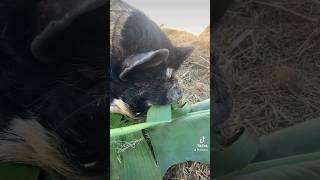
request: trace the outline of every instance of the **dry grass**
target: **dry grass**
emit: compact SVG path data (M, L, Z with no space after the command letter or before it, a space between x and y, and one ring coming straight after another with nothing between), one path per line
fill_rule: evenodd
M167 34L173 43L177 46L193 46L195 49L191 56L183 63L181 67L177 73L177 77L180 79L180 83L182 87L184 95L184 98L187 102L194 103L201 101L210 97L210 39L210 32L201 34L203 35L196 36L190 33L178 30L173 29L163 28L162 30Z
M210 170L207 165L196 162L190 162L192 161L189 162L181 163L177 165L171 167L168 171L164 178L166 180L209 180L210 178Z
M169 37L174 44L178 46L186 46L190 45L195 47L193 54L183 63L180 69L177 74L177 76L180 80L180 83L183 90L183 100L190 103L194 103L210 98L210 32L208 27L198 37L190 33L173 29L163 28L163 30ZM166 180L210 180L210 169L208 165L195 162L185 162L171 167L166 174L164 178Z
M316 0L259 0L244 0L239 2L221 19L221 23L216 31L218 39L214 43L215 51L220 57L219 62L232 88L233 96L235 102L234 106L234 110L230 119L224 126L226 132L231 133L243 126L250 128L259 135L267 134L303 121L305 121L320 116L320 28L319 24L320 14L320 1Z

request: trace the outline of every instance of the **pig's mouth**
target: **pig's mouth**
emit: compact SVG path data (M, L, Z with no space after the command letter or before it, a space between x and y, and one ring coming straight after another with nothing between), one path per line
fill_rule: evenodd
M113 99L113 100L110 104L110 113L116 113L121 114L125 116L127 116L131 118L136 118L136 114L132 112L129 105L122 100L120 99Z
M130 118L135 119L140 119L138 118L144 114L140 112L133 112L135 111L131 110L130 105L126 103L121 99L113 99L113 100L110 104L110 113L114 113L121 114ZM157 105L150 101L146 100L144 104L145 108L146 109L150 108L153 105ZM186 103L185 102L183 99L183 97L176 102L177 105L181 106Z
M173 99L169 99L160 103L158 101L158 103L151 100L144 100L140 101L139 106L135 106L129 103L129 104L124 101L120 98L116 99L116 98L112 100L112 102L110 104L110 113L116 113L121 114L125 116L129 117L133 119L139 119L139 117L143 116L150 107L154 105L163 105L173 103L178 105L182 105L185 104L185 100L180 93L181 93L181 91L177 94L173 94L173 97L169 97Z
M131 109L129 104L125 103L122 99L113 99L113 100L110 104L110 113L116 113L121 114L128 117L135 119L144 114L141 112L136 112ZM150 108L150 107L154 104L150 101L145 101L144 105L143 103L144 109L146 109Z

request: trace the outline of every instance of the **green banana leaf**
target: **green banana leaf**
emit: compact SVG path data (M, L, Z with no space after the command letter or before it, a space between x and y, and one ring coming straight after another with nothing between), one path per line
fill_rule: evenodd
M173 165L179 163L187 161L198 161L204 163L209 163L210 159L210 125L209 127L210 119L210 110L206 110L192 113L188 113L187 115L174 119L172 123L164 125L160 127L156 127L149 130L149 134L156 159L161 170L162 175L164 175L168 168ZM202 142L199 141L202 139Z
M279 131L266 136L262 136L260 139L260 145L259 150L256 157L255 156L254 162L286 157L294 155L316 152L320 152L320 117L315 119L309 120L305 122L297 124L293 126Z
M111 179L129 180L133 178L141 180L160 180L168 168L174 164L190 160L195 161L199 161L205 163L209 163L210 155L210 111L208 107L209 100L200 107L202 107L191 112L193 105L186 104L181 107L175 105L153 106L148 110L146 122L125 126L120 122L122 118L115 116L110 116L110 124L113 129L110 130L111 158ZM130 146L129 149L125 147Z
M320 180L320 154L318 151L317 153L313 153L277 159L259 162L250 164L242 170L234 172L228 175L218 178L214 178L214 180L258 180L256 179L263 180Z
M258 150L258 139L246 130L243 130L243 131L239 133L239 137L232 145L225 147L220 146L219 143L214 143L213 160L214 177L218 177L229 173L234 171L239 170L245 167L254 159L256 154ZM214 136L214 142L217 142L216 136Z
M151 151L142 133L141 132L137 132L129 135L125 135L124 142L131 143L133 147L129 148L124 154L123 152L123 165L124 167L122 175L120 178L125 180L127 179L152 180L161 180L162 176L160 175L160 171L156 164L155 159L154 159ZM133 144L136 143L136 145Z
M40 171L38 168L26 165L18 164L12 164L2 163L4 164L0 164L0 179L3 180L38 180L38 177L40 173Z
M320 130L320 118L307 121L279 131L263 137L259 138L258 142L254 143L254 135L249 133L241 135L232 145L228 146L224 152L214 153L214 180L253 180L257 179L266 180L316 180L320 179ZM257 148L252 148L253 143L257 145ZM249 141L253 142L248 144ZM243 151L247 148L246 152ZM228 165L232 167L227 167Z

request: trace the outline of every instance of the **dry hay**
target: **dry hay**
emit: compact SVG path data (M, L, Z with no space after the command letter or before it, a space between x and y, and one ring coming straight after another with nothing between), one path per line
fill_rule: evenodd
M259 0L244 0L238 1L235 6L231 8L221 20L215 32L217 39L214 43L215 51L219 56L219 63L229 82L233 93L234 103L234 110L230 119L225 125L224 130L228 133L233 132L242 126L248 127L259 135L269 134L270 133L288 126L320 116L320 1L316 0Z
M180 84L183 90L184 100L190 103L194 103L210 98L210 33L207 34L203 33L199 35L201 36L196 36L191 33L175 29L163 28L162 29L168 36L173 43L177 46L193 46L195 49L191 56L184 62L180 68L177 73L177 77L180 81Z
M190 162L181 163L177 165L173 166L169 169L167 174L165 175L163 179L166 180L209 180L210 178L210 169L206 164L202 164L197 162L193 162L189 161Z
M177 46L185 46L192 45L195 49L192 55L183 63L181 67L177 73L177 76L180 80L180 84L182 88L183 92L183 100L191 104L210 98L210 36L209 25L198 37L190 33L175 29L167 28L162 27L162 29L168 36L173 43ZM176 165L172 166L167 172L164 178L166 180L185 180L189 179L196 180L210 180L210 169L208 165L196 162L186 162Z

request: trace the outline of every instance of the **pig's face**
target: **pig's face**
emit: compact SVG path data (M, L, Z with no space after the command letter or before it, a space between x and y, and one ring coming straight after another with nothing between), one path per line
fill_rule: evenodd
M160 28L140 12L133 12L126 21L121 32L121 40L119 45L122 50L121 54L112 50L111 59L111 92L110 103L115 99L121 99L127 104L134 113L144 113L150 105L160 105L178 101L182 95L177 79L175 78L175 74L181 63L192 53L193 47L174 47L164 33L160 29Z
M151 51L135 55L137 59L132 56L121 63L119 67L114 68L112 72L111 85L111 95L114 98L119 98L129 105L132 110L137 113L144 112L151 104L160 105L178 101L182 96L178 81L175 77L176 70L168 65L168 60L169 51L166 49L158 49L160 50ZM140 61L146 61L139 65Z

